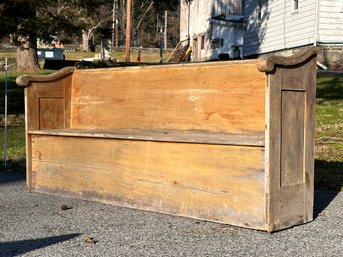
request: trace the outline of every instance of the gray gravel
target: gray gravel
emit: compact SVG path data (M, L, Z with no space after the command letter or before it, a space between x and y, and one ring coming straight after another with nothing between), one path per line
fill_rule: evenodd
M35 193L27 193L25 186L25 177L21 174L12 174L0 173L0 257L27 256L45 256L49 257L62 256L164 256L245 256L343 256L343 193L319 191L315 193L315 206L316 218L313 222L272 234L264 232L223 225L214 223L195 220L113 206L80 200L59 197ZM65 205L71 209L62 210L61 205Z

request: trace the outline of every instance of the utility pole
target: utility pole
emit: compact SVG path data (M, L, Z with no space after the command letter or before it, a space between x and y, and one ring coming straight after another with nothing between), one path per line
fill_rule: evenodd
M169 11L165 10L164 25L164 49L167 49L168 42L167 39L167 30L168 26L167 28L168 24L168 12Z
M130 54L131 36L131 0L127 0L127 6L126 11L127 15L126 30L126 38L125 55L125 60L126 62L130 62Z
M5 171L7 168L7 117L8 99L8 60L9 59L5 58L5 91L4 89L5 97L5 123L4 140L4 146L3 144L4 149L3 154L4 152L4 165Z
M115 46L118 47L119 47L119 28L118 13L118 0L115 0Z
M164 62L163 61L163 43L164 35L163 37L164 24L163 19L162 19L158 21L158 25L160 37L160 63Z
M111 51L115 43L114 42L115 38L114 40L115 36L115 20L116 4L116 0L114 0L113 4L112 15L112 27L111 36L112 34L111 43Z

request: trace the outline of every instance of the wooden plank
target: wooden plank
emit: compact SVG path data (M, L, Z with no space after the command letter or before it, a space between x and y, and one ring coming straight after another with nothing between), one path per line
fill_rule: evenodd
M155 67L116 69L78 70L74 72L72 95L71 122L71 127L81 129L105 129L109 128L118 129L169 130L200 130L218 132L234 133L264 131L265 75L256 69L256 62L241 62L237 63L181 66L173 65L160 68ZM99 109L105 110L99 115ZM101 84L101 91L96 85Z
M267 128L266 137L266 166L266 214L268 226L268 231L272 231L277 230L280 223L279 216L280 182L280 176L281 134L281 130L280 126L281 122L281 112L280 108L281 104L281 95L280 97L282 75L278 72L269 75L268 81L269 103L267 103L269 116L266 119Z
M64 93L64 102L65 106L64 109L64 113L65 121L64 128L68 128L70 127L71 111L71 94L72 76L68 76L70 77L66 77L63 81Z
M304 199L305 189L303 184L292 185L281 187L279 203L279 219L281 226L279 227L285 228L304 223L304 208L305 204Z
M305 163L304 161L305 169L305 189L304 193L305 205L305 222L313 220L314 194L314 178L315 142L315 115L316 93L316 78L317 74L316 67L316 57L309 61L309 64L306 71L307 87L306 103L305 132Z
M261 229L265 229L264 216L264 149L260 147L250 147L194 144L184 143L152 142L129 140L114 140L94 138L64 137L56 136L32 135L32 187L34 191L76 197L147 210L173 214Z
M124 130L93 130L71 129L55 129L51 130L43 130L29 131L29 134L40 135L70 136L75 137L105 138L118 139L130 139L148 141L177 142L191 143L208 144L223 144L236 145L259 146L264 146L265 141L263 132L253 133L214 133L195 131L150 131L126 129Z

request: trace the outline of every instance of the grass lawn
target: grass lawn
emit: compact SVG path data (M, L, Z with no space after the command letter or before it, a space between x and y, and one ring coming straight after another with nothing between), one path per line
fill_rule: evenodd
M6 171L13 172L25 172L25 130L23 124L17 124L16 126L12 126L8 127L7 132L8 137L7 140L7 166ZM0 167L0 172L5 170L3 150L3 144L1 144L1 148L0 152L1 156ZM4 128L2 125L0 128L0 141L4 143Z
M343 74L325 73L319 73L317 83L316 123L316 150L315 177L315 188L333 190L343 190Z
M22 73L15 71L8 71L8 118L7 120L9 125L7 129L7 171L25 171L25 133L23 117L24 109L24 88L16 85L15 81L17 76L21 75ZM4 134L5 130L4 123L4 112L5 114L4 106L5 100L4 93L5 75L3 71L0 74L0 143L0 171L4 171ZM34 74L43 75L54 72L50 70L43 70L32 73Z
M343 73L319 73L317 83L316 127L315 184L315 189L333 190L338 191L343 189ZM11 116L9 120L11 124L8 128L8 147L7 151L8 163L7 171L24 171L25 167L25 147L24 126L22 121L16 120L16 116ZM20 74L16 72L9 72L8 109L9 114L24 114L23 92L23 88L16 86L15 79ZM3 89L4 81L3 71L0 75L0 115L4 115L4 93ZM4 171L3 162L3 144L0 144L0 171ZM68 53L68 58L72 59L85 57L84 53ZM4 142L4 128L3 123L0 119L0 142ZM158 54L148 57L153 61L158 58ZM39 74L45 74L53 72L44 70L37 73Z

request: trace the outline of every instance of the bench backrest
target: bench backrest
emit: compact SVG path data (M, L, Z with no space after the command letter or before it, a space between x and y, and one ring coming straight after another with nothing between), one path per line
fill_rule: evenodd
M171 130L189 130L231 133L264 131L265 123L265 97L266 75L257 70L256 60L220 63L210 63L179 65L151 66L107 69L81 70L74 70L73 77L71 99L71 112L70 127L82 129L138 129L158 131Z

